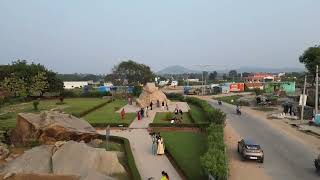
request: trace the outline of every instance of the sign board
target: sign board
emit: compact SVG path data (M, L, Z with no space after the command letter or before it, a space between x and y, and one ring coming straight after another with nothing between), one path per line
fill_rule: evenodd
M304 95L304 99L302 94L301 96L300 94L299 105L303 106L302 105L302 101L304 100L303 105L306 106L307 99L307 95Z
M243 92L244 90L244 83L231 83L230 86L230 92Z

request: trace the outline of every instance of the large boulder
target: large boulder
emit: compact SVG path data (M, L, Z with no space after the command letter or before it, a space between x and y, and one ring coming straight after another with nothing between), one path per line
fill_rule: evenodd
M43 145L31 149L27 151L23 154L15 159L7 163L6 166L1 169L1 172L6 174L11 173L35 173L39 174L46 173L51 173L52 166L51 165L51 159L53 151L54 146L50 145Z
M155 86L155 83L148 83L144 86L143 90L138 99L136 99L137 105L144 108L150 105L150 104L152 101L155 106L158 100L161 102L159 103L165 102L169 103L169 101L164 93Z
M117 156L117 152L109 152L103 149L96 148L90 147L84 143L80 143L72 141L69 141L57 150L52 157L53 171L54 174L70 174L77 175L81 176L81 179L105 179L113 179L108 176L125 173L126 172L124 168L120 163Z
M57 141L67 141L69 140L89 142L93 139L97 138L99 135L93 127L86 121L82 119L77 118L71 115L63 113L56 111L47 111L39 114L29 113L19 113L17 120L17 124L15 128L12 132L11 137L12 143L16 145L19 144L26 145L31 143L35 141L38 141L42 143L51 144L55 143Z

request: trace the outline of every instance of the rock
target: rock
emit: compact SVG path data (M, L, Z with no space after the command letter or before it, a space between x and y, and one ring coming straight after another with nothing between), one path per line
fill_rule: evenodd
M136 99L136 104L141 107L146 107L150 105L150 102L153 102L155 108L156 106L157 100L159 100L161 105L162 102L166 102L169 103L169 101L164 93L155 86L155 83L147 83L145 87L144 86L143 91L140 95L138 99Z
M54 174L70 174L77 175L81 176L81 179L88 179L88 180L92 177L96 177L98 179L108 179L110 175L121 173L125 173L124 167L120 164L116 153L112 152L108 152L103 149L95 148L90 147L84 143L80 143L72 141L69 141L64 145L57 150L52 157L52 164L53 168L52 169Z
M62 113L55 111L48 111L40 114L24 113L20 113L17 118L17 124L15 129L13 129L11 136L12 143L16 145L22 144L23 145L27 145L35 141L48 144L53 144L57 141L66 141L70 140L90 142L92 139L96 139L99 135L93 127L86 121L75 117L68 114Z
M4 159L8 156L10 152L7 145L3 143L0 142L0 159Z
M15 159L7 163L7 164L2 170L3 173L51 173L51 162L52 150L54 146L48 145L41 145L43 146L39 146L27 151L23 154Z
M97 148L104 142L100 139L95 139L93 140L88 144L93 147Z

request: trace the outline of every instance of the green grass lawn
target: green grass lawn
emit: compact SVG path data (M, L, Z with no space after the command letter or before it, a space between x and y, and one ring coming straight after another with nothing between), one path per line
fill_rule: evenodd
M127 101L123 100L116 100L116 101L109 103L101 108L100 108L95 111L94 111L83 117L85 119L90 123L126 123L130 124L135 118L136 117L136 113L126 113L125 117L126 118L122 120L120 116L120 113L116 113L115 110L116 109L117 110L127 104Z
M155 117L153 121L153 123L170 123L171 119L169 121L167 118L169 113L173 115L171 116L174 116L174 113L170 112L157 112ZM183 113L182 118L183 118L182 123L192 123L191 117L190 116L188 112L184 112L186 113Z
M214 98L214 99L223 101L224 102L235 105L237 104L237 100L243 96L237 95L233 95L231 96L227 96ZM233 99L233 103L232 101Z
M24 103L6 106L2 108L0 114L5 113L2 115L0 115L0 129L10 129L15 127L16 123L17 114L20 113L38 113L41 111L45 110L49 110L53 108L60 108L67 112L68 113L77 113L88 109L105 101L107 101L106 100L99 98L75 98L73 99L66 99L64 100L65 104L61 105L57 105L55 104L59 101L57 100L43 100L39 102L38 109L40 110L36 111L34 110L32 102Z
M189 104L190 109L191 108L190 112L190 116L191 116L195 123L203 122L207 122L208 121L206 116L202 108L199 107L195 105L191 104Z
M184 171L186 175L189 180L197 180L208 179L203 174L201 169L200 160L200 156L204 154L207 148L206 145L206 139L205 135L197 133L189 132L162 132L161 134L164 138L166 148L171 154L174 158L179 167Z

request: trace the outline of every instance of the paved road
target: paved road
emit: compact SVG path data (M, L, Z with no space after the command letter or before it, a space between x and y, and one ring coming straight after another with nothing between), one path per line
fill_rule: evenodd
M279 180L319 180L320 176L315 173L315 170L313 165L313 161L316 155L311 148L307 147L303 144L287 136L282 132L270 126L267 122L258 119L249 114L242 112L241 116L235 114L235 106L224 103L222 106L219 106L216 101L209 102L215 107L220 109L226 113L229 120L230 125L238 132L241 137L253 138L256 142L260 143L264 150L265 154L265 162L263 165L265 171L272 179Z

